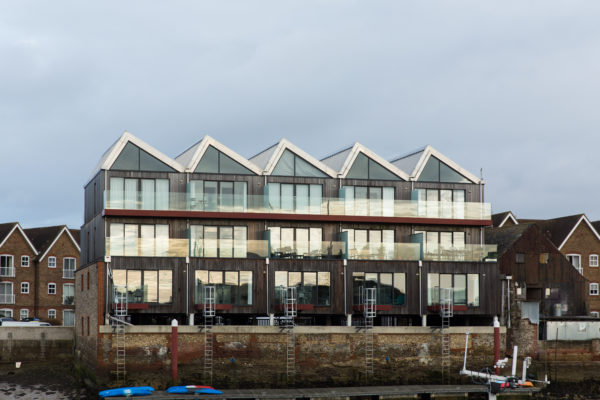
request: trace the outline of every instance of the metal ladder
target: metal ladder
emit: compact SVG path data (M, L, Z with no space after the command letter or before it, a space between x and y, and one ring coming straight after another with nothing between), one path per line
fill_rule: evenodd
M203 288L204 302L204 308L203 312L204 318L204 332L205 336L204 351L204 379L205 383L211 385L213 378L213 335L212 331L213 323L213 319L216 313L215 302L215 286L206 286Z
M297 300L296 287L286 287L284 294L284 327L287 333L286 352L286 371L288 383L294 383L296 371L295 370L295 335L294 331L295 323L294 319L297 315Z
M440 288L440 313L442 324L441 328L442 358L441 364L442 374L442 383L450 383L448 381L450 377L451 355L450 342L450 320L453 316L453 288Z
M365 354L365 372L367 378L372 377L374 373L374 335L373 331L374 319L376 315L376 288L364 288L362 295L363 299L364 321Z
M126 343L125 328L127 324L126 320L128 313L128 305L127 286L115 286L113 290L114 291L115 307L115 317L113 320L116 325L116 368L115 372L117 381L124 383L126 376Z

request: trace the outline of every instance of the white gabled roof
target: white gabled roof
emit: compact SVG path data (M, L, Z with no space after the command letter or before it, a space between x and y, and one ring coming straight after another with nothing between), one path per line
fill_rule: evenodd
M17 230L19 231L27 243L33 251L35 255L39 254L37 250L31 242L28 237L23 230L19 223L15 223L15 224L8 234L5 237L0 244L0 247L2 247L11 235Z
M586 223L587 225L591 230L597 239L600 240L600 236L596 230L588 219L585 215L582 215L565 238L558 248L560 250L561 250L575 231L581 223L582 221Z
M117 159L126 145L130 142L172 168L178 172L183 172L184 170L183 166L176 161L169 157L129 132L125 131L117 141L104 153L96 167L92 173L88 182L101 170L109 170Z
M69 229L65 226L64 226L60 232L57 235L51 244L47 248L38 261L42 261L49 252L50 250L56 243L62 234L66 232L68 236L81 254L81 250L79 245L72 235Z
M256 174L260 175L262 171L260 168L237 153L208 135L205 135L203 139L187 150L175 159L185 167L185 172L194 172L209 146L212 146L216 149L225 154L240 164Z
M298 147L283 137L280 142L251 158L250 160L261 168L262 168L265 175L271 175L274 169L285 150L289 150L325 174L333 178L337 177L336 171L302 150Z
M345 179L359 153L362 153L392 173L405 181L409 180L409 175L383 158L361 144L356 142L352 147L327 158L332 165L342 165L338 170L338 176ZM341 159L344 155L346 157L342 163Z
M502 227L510 218L516 226L517 225L520 224L519 223L517 219L514 216L511 211L508 211L507 215L505 217L498 226L498 228Z
M428 161L431 156L435 157L447 165L466 178L474 183L478 184L485 183L483 180L463 168L452 160L442 154L431 146L427 145L421 154L421 158L420 158L411 174L411 178L414 180L418 180L419 177Z

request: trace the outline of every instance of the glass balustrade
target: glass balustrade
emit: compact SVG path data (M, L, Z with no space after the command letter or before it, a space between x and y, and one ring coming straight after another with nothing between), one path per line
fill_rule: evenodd
M243 196L214 194L200 198L196 198L184 193L172 192L150 198L144 193L140 191L125 192L121 191L116 192L108 190L105 194L105 204L107 209L170 211L236 212L284 214L303 214L355 216L395 217L448 219L485 220L491 219L491 205L487 203L454 202L411 200L354 199L350 200L341 198L320 198L316 201L290 196L278 199L277 203L271 203L268 196L258 195Z
M270 258L296 259L343 259L344 257L346 245L345 242L335 241L320 241L316 242L308 241L294 241L287 243L282 243L277 246L271 246L270 251Z
M363 244L352 247L348 249L348 259L359 260L387 260L418 261L420 258L420 244L416 243L363 243Z
M458 247L443 247L441 246L434 250L426 250L423 254L423 259L427 261L452 261L457 262L462 261L471 262L492 261L496 261L497 257L497 245L489 245L468 244Z

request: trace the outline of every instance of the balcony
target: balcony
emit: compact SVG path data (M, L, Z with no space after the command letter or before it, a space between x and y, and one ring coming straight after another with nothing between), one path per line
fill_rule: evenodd
M105 209L110 210L135 210L158 211L200 212L309 215L359 217L406 218L431 219L487 221L491 219L491 205L486 203L452 202L413 200L361 199L327 198L312 198L291 196L272 199L267 195L252 195L248 196L228 195L206 195L202 198L195 198L185 193L171 192L161 201L142 201L144 197L141 192L126 192L124 196L122 191L112 195L109 189L105 194Z
M12 266L8 267L0 267L0 277L15 277L15 268Z
M15 304L15 295L13 294L0 294L0 304Z
M299 241L294 241L289 243L283 243L278 246L271 246L270 251L270 255L272 258L283 259L343 259L345 254L346 243L339 241L323 241L319 242Z
M460 261L472 262L491 261L497 261L497 245L489 245L467 244L459 247L439 247L436 249L428 249L423 252L423 260L428 261L451 261L455 262Z
M355 246L348 249L348 259L359 260L391 260L414 261L420 260L421 246L417 243L364 243L359 246Z

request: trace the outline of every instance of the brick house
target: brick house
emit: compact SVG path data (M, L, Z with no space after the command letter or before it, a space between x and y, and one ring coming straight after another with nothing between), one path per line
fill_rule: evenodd
M53 226L49 227L26 229L25 232L35 246L39 253L35 260L37 276L35 282L35 315L41 319L46 319L61 325L74 326L74 307L75 271L80 261L79 230L70 229L65 226Z

